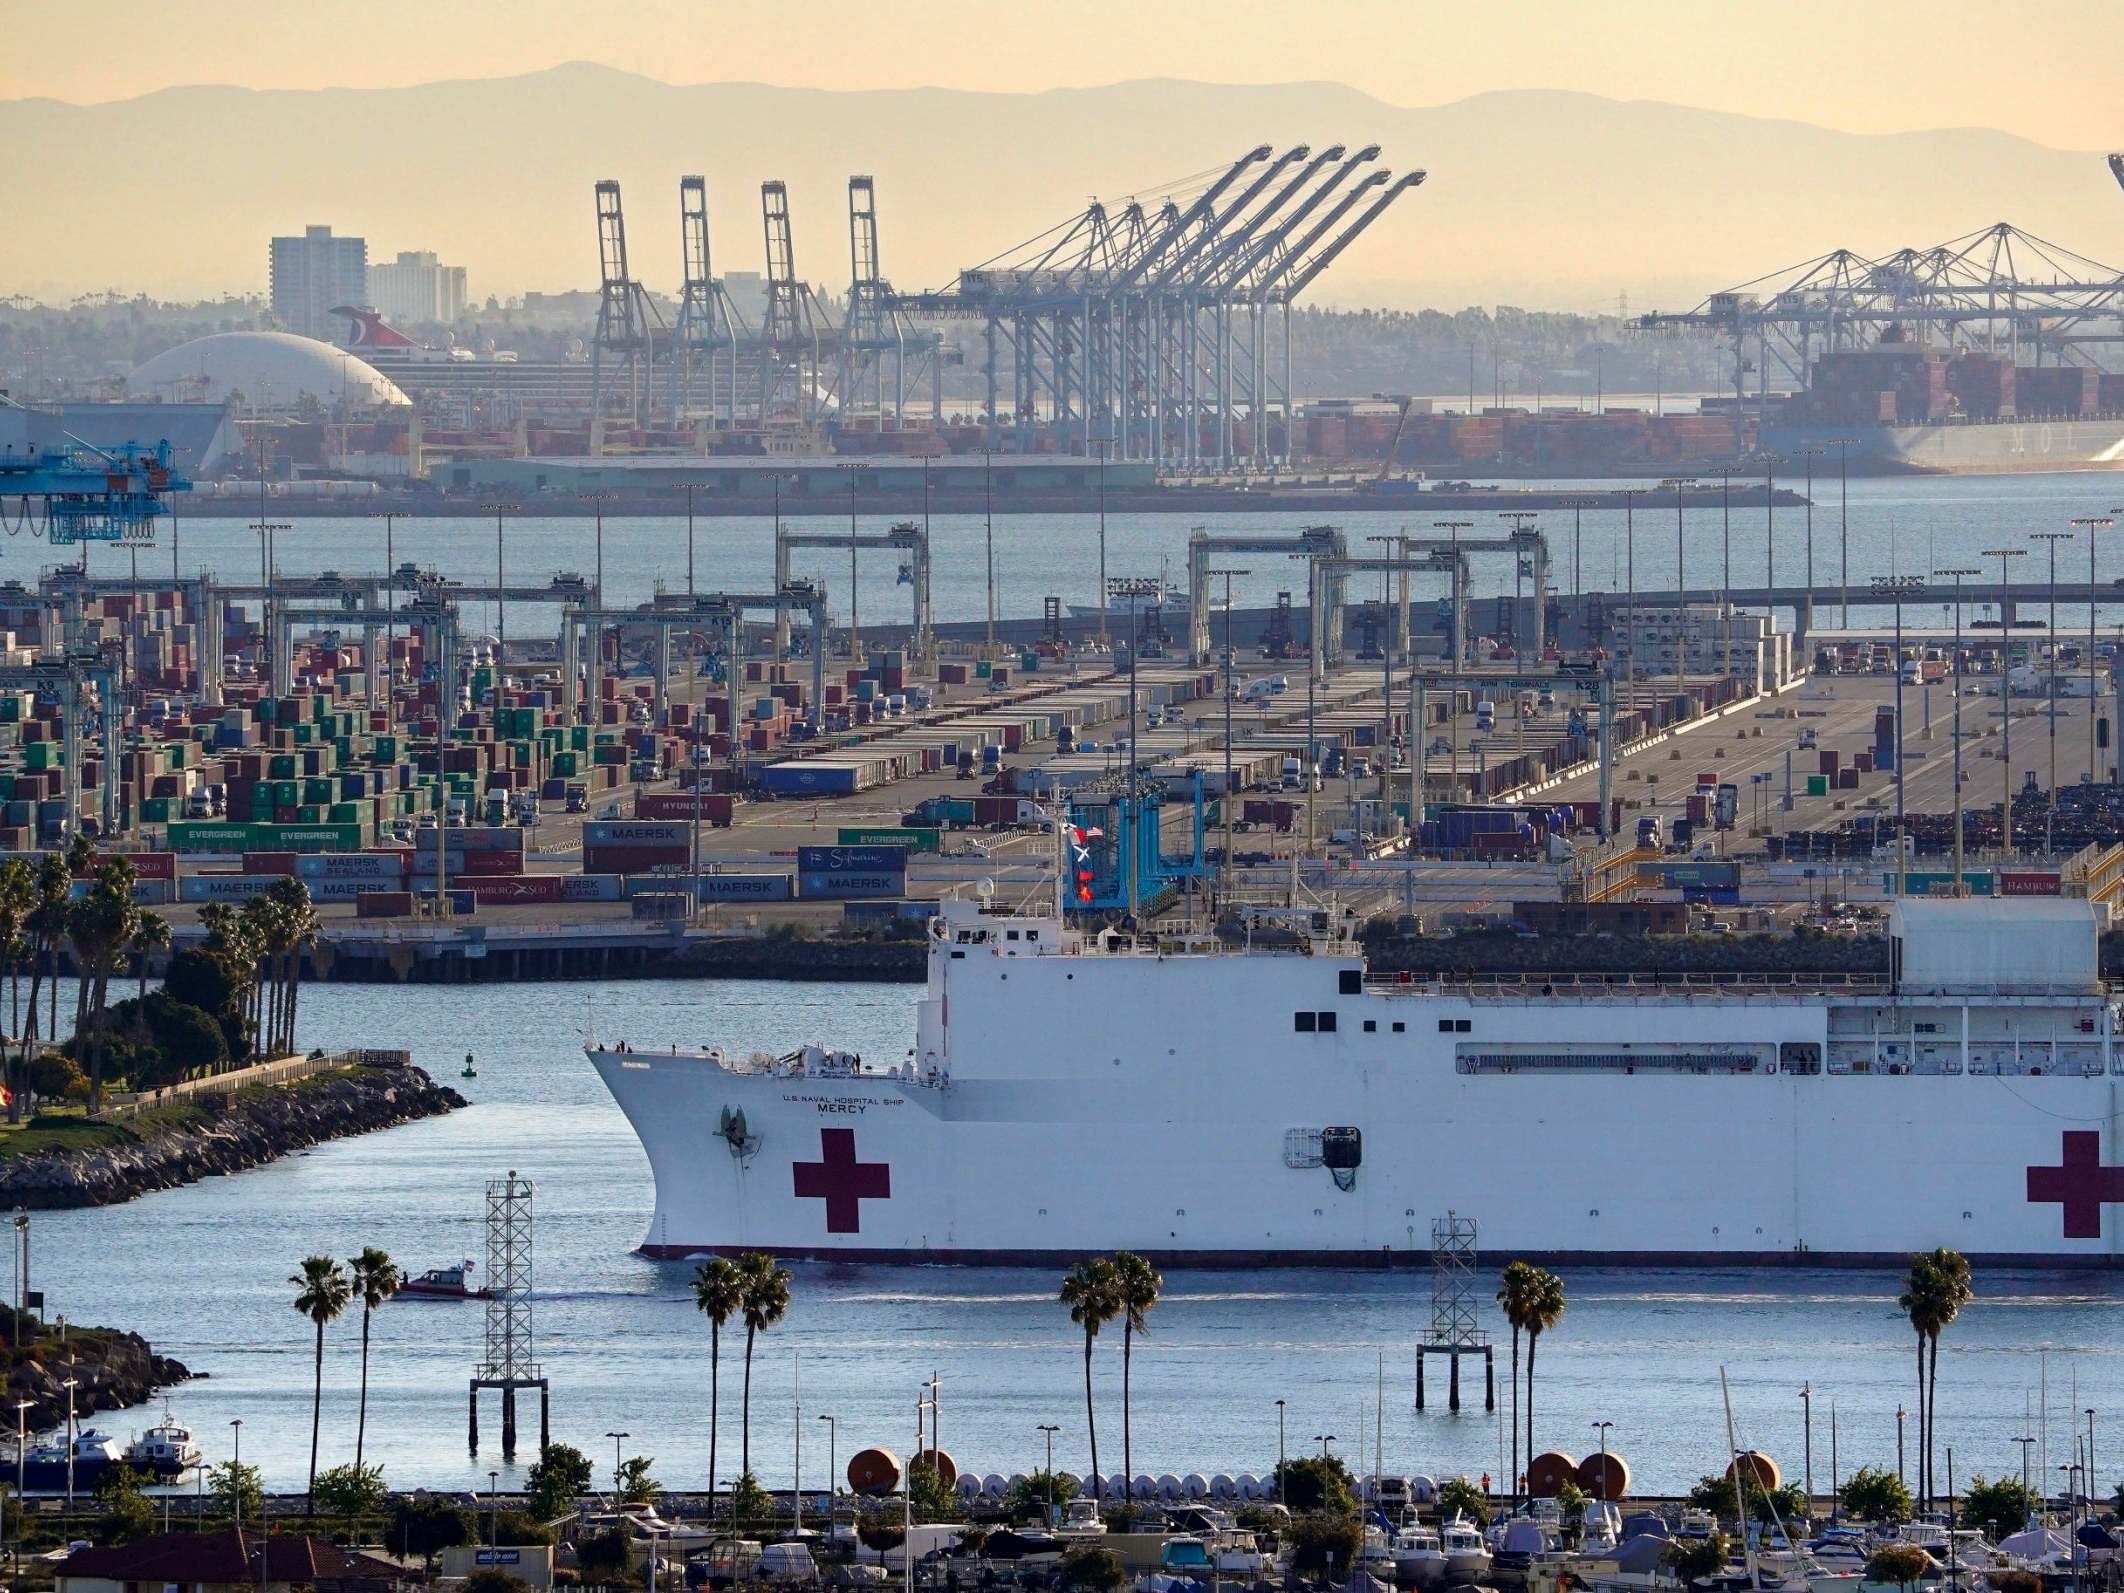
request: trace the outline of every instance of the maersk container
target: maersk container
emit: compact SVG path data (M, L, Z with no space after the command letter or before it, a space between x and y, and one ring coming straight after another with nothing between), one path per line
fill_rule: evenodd
M793 882L790 875L777 873L725 874L703 875L699 881L701 901L781 901L791 899Z
M798 895L805 899L832 899L897 897L905 892L905 876L903 872L880 873L864 873L833 871L800 871L798 877Z

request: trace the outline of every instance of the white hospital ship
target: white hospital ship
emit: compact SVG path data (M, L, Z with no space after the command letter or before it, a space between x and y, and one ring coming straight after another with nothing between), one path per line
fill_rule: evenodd
M672 1258L758 1249L797 1258L1044 1265L1129 1247L1171 1266L1420 1264L1435 1220L1449 1210L1478 1219L1485 1251L1583 1261L1893 1263L1940 1244L1992 1263L2106 1265L2124 1255L2124 1158L2119 1149L2119 1009L2098 974L2098 908L2074 900L1905 901L1891 910L1891 973L1877 980L1447 982L1370 974L1349 923L1332 908L1294 914L1276 944L1237 949L1082 931L1049 906L1030 915L948 900L933 920L913 1048L889 1066L812 1045L748 1057L593 1045L588 1054L646 1148L656 1185L646 1253Z

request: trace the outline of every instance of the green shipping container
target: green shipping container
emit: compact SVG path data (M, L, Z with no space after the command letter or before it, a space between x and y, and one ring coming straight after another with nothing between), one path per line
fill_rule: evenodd
M295 778L297 771L296 758L291 754L274 754L268 760L268 779L279 781Z
M60 765L60 747L58 743L38 741L26 743L23 748L25 768L32 771L44 771Z
M170 849L179 852L238 852L267 849L253 843L257 831L276 828L270 825L201 821L176 821L169 824Z
M1827 795L1828 789L1828 776L1817 774L1807 776L1806 795L1810 797L1822 797Z
M169 820L170 799L161 797L144 798L142 804L142 816L144 822L155 823L165 823Z
M847 846L903 845L913 852L939 853L941 849L941 831L934 827L845 827L838 830L838 845Z

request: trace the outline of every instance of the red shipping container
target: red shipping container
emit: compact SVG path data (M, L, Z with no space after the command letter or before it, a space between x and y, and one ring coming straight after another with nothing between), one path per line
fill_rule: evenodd
M685 872L691 865L690 847L682 845L675 847L614 845L586 846L583 850L581 872L585 874L625 874L659 872Z
M142 879L175 880L176 855L169 852L141 852L122 854L101 854L98 863L115 861L122 857L133 866L137 876Z
M410 891L376 891L362 891L355 897L358 918L411 916L414 900Z
M244 852L241 872L248 874L273 875L290 875L294 873L298 854L291 852Z
M634 816L639 819L692 821L696 810L694 793L690 789L678 792L642 792L636 796ZM728 828L733 818L733 797L704 787L699 798L698 814L702 823Z
M461 855L462 860L453 866L452 874L464 876L516 874L522 867L521 855L515 851L477 849L464 851Z

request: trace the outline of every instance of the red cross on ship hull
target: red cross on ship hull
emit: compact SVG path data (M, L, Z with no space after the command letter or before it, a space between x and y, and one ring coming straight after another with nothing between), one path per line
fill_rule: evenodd
M792 1163L794 1194L799 1199L822 1199L825 1204L826 1229L829 1234L852 1234L860 1232L860 1201L867 1198L885 1199L890 1197L890 1170L888 1162L860 1162L856 1159L854 1129L821 1128L821 1160Z
M2124 1202L2124 1167L2103 1166L2099 1131L2064 1131L2060 1166L2027 1168L2027 1200L2031 1203L2055 1203L2062 1207L2063 1236L2068 1239L2101 1239L2104 1205Z

